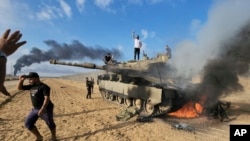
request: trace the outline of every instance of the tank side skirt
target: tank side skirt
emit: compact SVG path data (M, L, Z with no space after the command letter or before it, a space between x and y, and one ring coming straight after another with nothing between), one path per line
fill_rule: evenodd
M120 97L124 99L130 99L133 101L134 101L139 98L140 99L142 100L143 104L142 103L144 112L145 110L145 106L148 105L155 107L153 113L146 116L156 116L164 114L168 112L169 110L163 111L165 110L160 110L159 106L162 104L162 97L167 98L166 94L163 95L162 89L153 87L145 86L139 86L131 84L122 83L118 82L105 80L101 80L99 83L99 87L100 91L105 91L115 97L113 100L113 101L110 101L110 99L104 99L108 101L108 102L114 102L112 103L118 104L122 106L129 106L121 103L117 103L117 101L115 99L117 99L117 97ZM133 102L132 102L130 103L135 103ZM172 105L172 100L171 103Z

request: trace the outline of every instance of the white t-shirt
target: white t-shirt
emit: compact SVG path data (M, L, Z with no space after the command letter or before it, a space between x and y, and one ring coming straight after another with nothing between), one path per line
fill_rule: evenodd
M141 48L142 45L140 40L136 39L134 39L134 47L137 48Z

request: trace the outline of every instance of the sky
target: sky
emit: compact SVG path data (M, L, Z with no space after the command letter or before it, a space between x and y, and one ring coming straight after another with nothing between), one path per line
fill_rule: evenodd
M172 50L173 56L169 62L178 68L176 72L186 76L201 71L207 60L217 55L222 42L229 39L234 35L245 25L250 22L249 8L250 0L34 0L0 0L0 30L2 33L9 28L13 31L20 30L23 35L22 39L28 42L15 53L8 57L7 68L7 74L12 74L17 69L17 75L26 74L31 71L35 71L44 76L58 76L74 74L92 71L88 69L73 67L48 64L50 59L55 59L76 62L90 62L98 64L102 64L102 58L105 53L112 52L116 60L123 61L133 60L133 46L132 31L139 35L143 45L141 51L146 53L149 57L153 57L160 53L165 53L165 45L169 45ZM19 69L14 68L15 64Z

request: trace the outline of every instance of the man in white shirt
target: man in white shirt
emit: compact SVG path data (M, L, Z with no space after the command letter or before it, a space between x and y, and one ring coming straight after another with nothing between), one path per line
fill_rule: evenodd
M134 40L134 60L136 60L136 55L138 60L139 60L140 56L140 49L142 46L142 44L140 40L139 39L139 35L135 35L135 33L133 30L132 36Z

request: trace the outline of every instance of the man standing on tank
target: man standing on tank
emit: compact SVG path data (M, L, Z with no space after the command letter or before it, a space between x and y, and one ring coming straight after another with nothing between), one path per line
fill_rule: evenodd
M134 60L136 60L136 55L138 60L139 60L140 56L140 48L142 47L142 43L139 38L139 35L135 35L135 31L133 31L132 34L132 36L134 40Z

